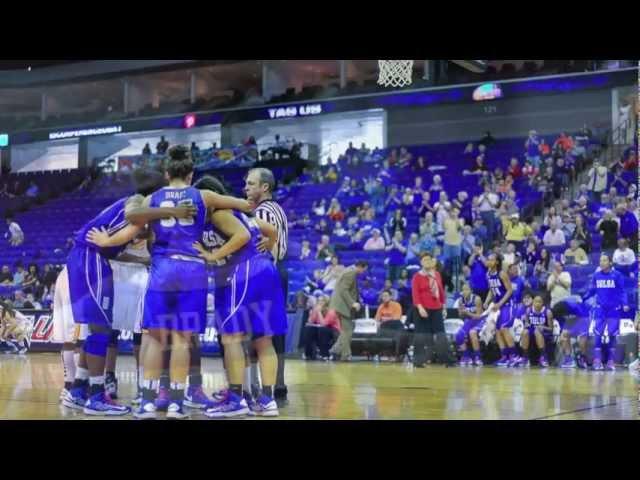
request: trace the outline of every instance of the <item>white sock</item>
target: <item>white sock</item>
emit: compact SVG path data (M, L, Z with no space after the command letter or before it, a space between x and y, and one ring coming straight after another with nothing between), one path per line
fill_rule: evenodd
M76 367L75 379L84 380L88 380L89 378L89 370L81 367Z
M77 367L79 365L80 353L74 352L73 357L75 366Z
M142 386L147 389L157 391L159 387L159 379L147 380L142 379Z
M89 379L90 386L91 385L104 385L104 379L105 379L104 375L99 375L101 376L91 376Z
M76 372L76 365L74 359L74 351L67 351L63 350L61 353L63 363L64 373L64 379L65 383L74 381Z

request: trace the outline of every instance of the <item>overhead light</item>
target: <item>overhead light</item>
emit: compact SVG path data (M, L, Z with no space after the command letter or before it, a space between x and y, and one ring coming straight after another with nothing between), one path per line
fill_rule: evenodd
M27 70L30 71L31 71L32 67L31 69L31 66L28 66Z

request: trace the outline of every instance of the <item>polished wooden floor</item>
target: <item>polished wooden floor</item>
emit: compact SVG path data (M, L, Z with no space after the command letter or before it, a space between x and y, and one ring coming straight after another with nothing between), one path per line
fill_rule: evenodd
M486 367L482 369L432 366L415 370L409 365L364 362L342 363L309 363L291 359L287 364L290 405L281 410L281 419L568 419L638 419L638 383L625 369L615 373L552 369L515 370ZM83 415L59 406L58 398L63 380L59 354L34 353L21 358L11 355L0 355L0 419L87 419ZM128 402L133 398L135 378L133 357L121 356L118 362L118 375L122 402ZM220 359L204 359L204 387L209 392L224 385ZM199 412L192 418L205 419Z

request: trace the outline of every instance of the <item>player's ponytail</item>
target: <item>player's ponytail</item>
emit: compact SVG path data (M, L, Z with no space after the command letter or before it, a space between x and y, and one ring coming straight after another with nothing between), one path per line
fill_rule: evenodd
M194 171L194 166L190 151L186 146L180 145L172 146L168 151L168 161L167 170L168 174L171 179L177 178L181 179L185 179Z

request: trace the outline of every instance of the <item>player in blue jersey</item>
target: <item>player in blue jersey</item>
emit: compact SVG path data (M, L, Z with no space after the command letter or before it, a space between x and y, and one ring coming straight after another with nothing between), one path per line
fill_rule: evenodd
M462 327L457 333L455 338L456 344L462 353L462 357L460 361L460 366L483 365L478 334L483 328L485 319L482 302L480 296L472 293L470 285L465 283L462 288L462 295L459 301L459 305L458 310L460 315L465 321ZM473 350L473 360L469 352L469 342Z
M533 336L540 353L539 359L539 363L542 368L548 368L549 364L545 352L546 344L552 340L553 326L553 315L551 309L544 305L542 297L538 295L533 300L532 306L527 308L523 318L524 328L520 341L520 345L523 350L524 356L523 367L530 367L529 354L528 352L531 338Z
M206 415L213 418L240 416L250 413L249 404L243 396L243 384L246 362L246 352L242 344L245 337L251 338L257 352L262 380L262 391L250 412L260 416L275 416L279 414L273 391L277 373L277 358L272 341L272 336L285 334L287 328L286 309L279 275L270 252L277 238L276 228L266 222L229 210L216 210L211 215L214 237L218 239L219 247L210 253L201 243L193 244L208 263L217 264L215 271L216 291L215 295L216 327L222 336L225 364L229 381L229 388L225 398L206 411ZM208 177L199 182L199 187L225 194L224 187L216 178ZM268 253L260 253L257 246L261 233L269 239Z
M595 337L593 366L593 370L603 370L603 336L607 335L608 341L605 352L607 359L606 370L615 371L615 360L614 360L616 340L619 330L619 325L622 312L628 312L630 308L626 292L624 288L624 278L621 273L613 269L608 255L603 254L600 258L600 270L595 272L592 278L589 290L582 297L583 302L592 297L596 297L596 304L592 312L595 325L594 332Z
M559 341L564 357L563 361L560 366L562 368L579 368L584 369L588 368L587 361L587 342L589 333L590 315L588 304L582 302L580 297L569 297L556 303L552 309L554 317L560 323L561 331ZM571 340L573 337L577 339L579 350L575 360L572 351Z
M489 285L489 293L483 307L486 309L493 303L492 311L498 312L498 317L496 323L496 339L500 348L501 353L501 357L496 364L496 366L504 367L519 363L521 360L516 351L515 342L511 333L510 329L513 325L513 305L512 298L513 289L508 274L502 270L502 258L498 255L494 253L487 258L487 278Z
M77 376L66 405L75 408L83 408L85 414L115 416L129 413L129 408L116 404L105 392L105 381L104 374L108 347L112 340L113 274L109 260L117 258L123 251L128 240L121 243L116 242L100 244L93 242L93 236L99 232L108 238L128 237L132 232L138 233L141 229L129 223L125 217L125 212L139 206L142 195L136 195L130 198L124 198L109 206L83 227L76 235L74 247L69 254L67 264L71 308L75 323L88 325L89 333L82 347L88 368L77 369ZM135 177L137 191L141 192L161 184L162 177L157 173L141 171ZM191 209L182 208L155 212L162 215L173 214L181 217L191 215ZM85 392L88 380L89 392Z

